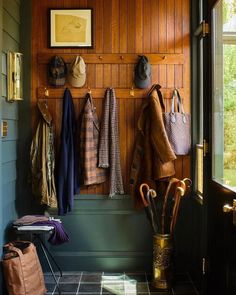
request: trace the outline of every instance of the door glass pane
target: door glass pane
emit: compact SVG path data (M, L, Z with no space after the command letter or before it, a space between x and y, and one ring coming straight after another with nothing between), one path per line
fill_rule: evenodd
M228 0L223 0L218 2L213 11L212 19L213 23L212 37L213 49L213 103L212 105L213 111L212 126L213 124L212 142L213 164L212 162L213 179L221 183L230 187L235 190L236 188L236 1Z

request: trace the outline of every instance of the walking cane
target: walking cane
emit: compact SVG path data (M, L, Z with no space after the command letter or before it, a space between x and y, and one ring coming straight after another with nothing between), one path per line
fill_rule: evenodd
M184 196L186 190L186 186L184 181L179 181L179 183L176 189L174 197L175 202L173 207L172 216L170 227L170 235L172 235L176 224L180 201L182 196Z
M165 232L165 219L167 203L169 192L173 183L179 182L179 179L175 178L171 178L167 187L163 202L162 212L161 221L161 233L164 234Z

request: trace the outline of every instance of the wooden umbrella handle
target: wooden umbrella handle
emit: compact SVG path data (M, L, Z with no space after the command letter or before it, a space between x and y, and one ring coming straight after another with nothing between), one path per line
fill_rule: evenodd
M149 204L144 196L143 188L146 187L147 191L149 191L149 189L150 189L148 184L144 183L140 185L139 190L141 197L143 203L146 208Z
M186 187L186 185L184 181L182 179L180 182L179 180L178 187L177 185L174 197L175 202L173 207L172 216L170 227L170 234L172 235L176 224L178 212L179 210L179 206L181 198L182 197L185 195Z

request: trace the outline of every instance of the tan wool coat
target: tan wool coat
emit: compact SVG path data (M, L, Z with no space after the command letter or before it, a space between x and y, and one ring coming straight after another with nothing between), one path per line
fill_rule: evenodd
M156 182L172 176L175 174L174 164L173 161L176 157L167 137L163 120L163 112L165 111L165 107L160 89L160 85L153 85L146 98L142 106L140 116L138 122L138 131L136 139L132 165L131 166L131 175L130 179L131 187L131 193L134 198L136 208L140 208L144 207L139 193L139 186L144 182L149 184L151 188L156 189Z

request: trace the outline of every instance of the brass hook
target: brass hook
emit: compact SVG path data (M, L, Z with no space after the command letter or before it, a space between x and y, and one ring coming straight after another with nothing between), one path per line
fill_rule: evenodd
M129 95L133 97L134 95L134 90L133 86L131 86L129 94L131 94Z
M124 56L122 54L120 57L121 60L124 60Z
M101 60L104 58L101 56L97 57Z
M167 58L165 55L161 58L164 60Z
M45 86L44 91L44 93L45 97L49 97L49 91Z
M91 94L92 92L90 87L88 87L88 93Z

